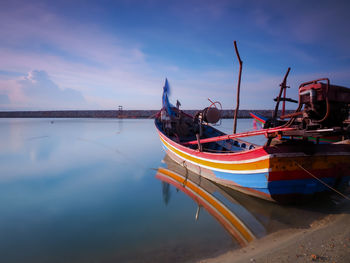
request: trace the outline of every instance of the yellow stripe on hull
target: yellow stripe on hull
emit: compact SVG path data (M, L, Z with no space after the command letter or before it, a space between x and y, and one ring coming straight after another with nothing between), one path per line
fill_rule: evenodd
M161 137L160 138L164 145L171 151L180 157L184 159L208 168L227 172L232 173L237 172L242 173L246 172L247 173L254 173L269 172L269 158L249 163L243 162L245 163L221 163L213 161L204 160L183 152L179 150L172 146L168 143Z
M333 155L326 153L322 153L325 155L316 155L310 156L304 155L300 156L301 153L280 154L283 155L288 155L288 157L280 157L273 155L266 155L266 159L262 159L257 161L247 162L247 160L241 162L240 164L237 160L236 163L224 163L212 161L194 156L179 150L168 143L161 137L159 138L168 149L181 158L201 166L211 169L231 173L255 173L270 172L293 171L301 170L298 164L308 170L316 170L337 169L350 163L350 155L341 155L342 153L338 155Z

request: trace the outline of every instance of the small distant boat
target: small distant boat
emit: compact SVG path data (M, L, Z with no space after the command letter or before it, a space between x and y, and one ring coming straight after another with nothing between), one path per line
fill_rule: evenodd
M244 193L268 200L280 202L289 202L298 199L312 196L316 193L332 191L348 184L350 177L350 127L348 117L350 98L350 89L330 84L328 79L321 79L301 84L299 88L299 105L295 113L279 118L284 120L290 118L280 125L277 118L278 103L282 100L282 91L287 88L286 81L289 69L281 85L281 90L277 100L275 113L269 128L227 135L211 125L219 121L220 117L220 111L216 106L216 101L193 117L187 114L170 103L168 98L169 84L166 79L163 92L163 107L156 116L155 123L160 139L167 154L179 164L185 166L190 170L208 179ZM240 138L258 135L265 135L267 139L265 145L261 146L243 140ZM336 136L340 139L333 143L323 144L319 141L330 136ZM311 136L315 140L308 140Z
M257 113L251 112L250 111L250 115L255 121L261 125L261 127L264 127L265 124L268 119L268 117L262 115Z

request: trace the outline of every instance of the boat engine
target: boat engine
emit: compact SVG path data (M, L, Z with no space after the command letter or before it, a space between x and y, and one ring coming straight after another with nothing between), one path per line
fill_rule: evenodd
M307 129L313 129L329 127L342 127L344 122L348 117L349 113L350 95L350 89L342 86L330 85L330 82L328 78L323 78L304 83L299 86L299 109L304 106L302 122Z

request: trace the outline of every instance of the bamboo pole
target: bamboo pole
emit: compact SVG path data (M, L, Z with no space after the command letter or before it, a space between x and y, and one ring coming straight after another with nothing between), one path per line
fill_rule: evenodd
M236 41L234 41L234 45L236 54L240 65L239 72L238 82L237 87L237 100L236 107L234 115L234 124L233 131L234 135L236 133L237 123L237 117L239 108L240 96L240 87L241 81L242 65L243 63L240 57L237 46Z

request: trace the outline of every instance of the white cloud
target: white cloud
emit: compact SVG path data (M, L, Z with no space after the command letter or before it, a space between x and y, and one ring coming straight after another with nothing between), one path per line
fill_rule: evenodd
M28 75L18 82L22 92L28 101L32 106L36 105L40 105L43 107L49 108L53 105L58 105L63 108L80 108L85 106L85 100L80 91L68 88L66 89L61 89L51 80L46 72L42 71L35 70L28 73Z
M86 108L87 104L81 92L70 88L62 89L51 80L49 76L45 71L34 70L29 72L27 76L19 78L16 82L12 81L4 81L0 83L0 90L4 93L8 93L0 96L0 104L3 104L2 107L7 106L8 109L73 109Z

